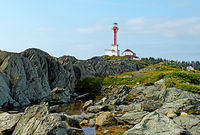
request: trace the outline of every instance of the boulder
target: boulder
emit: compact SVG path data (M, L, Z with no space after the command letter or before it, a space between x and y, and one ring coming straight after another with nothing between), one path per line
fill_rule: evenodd
M89 122L89 126L92 127L95 125L96 121L95 119L90 119Z
M86 113L84 117L86 119L91 119L97 117L97 114L95 113Z
M85 103L82 110L85 111L89 106L93 104L93 100L90 100L86 102Z
M129 112L126 113L120 117L117 118L127 123L128 124L134 125L140 123L140 122L143 118L144 116L148 114L148 112L142 112L128 113Z
M182 99L176 100L175 101L168 103L167 102L163 104L163 106L158 109L158 112L162 113L166 115L167 115L168 112L173 111L175 113L180 115L183 112L190 114L200 114L200 101L195 99L191 99L186 98Z
M200 134L200 115L188 115L186 116L179 116L173 119L178 125L184 128L186 128L189 133L187 134L198 135Z
M110 111L110 106L108 105L97 105L93 106L89 106L86 111L86 112L91 113L97 113L101 111Z
M60 114L54 113L50 114L48 108L48 104L42 103L44 104L36 105L32 106L27 108L26 109L24 113L21 117L14 130L13 135L30 135L28 134L37 135L39 134L42 135L52 134L57 135L64 134L68 135L73 134L78 134L83 132L81 131L83 130L79 129L79 122L65 114Z
M118 105L123 104L126 100L128 97L128 93L130 92L131 88L127 86L121 86L118 88L113 88L111 92L107 97L107 98L104 99L103 103L107 104Z
M157 100L161 100L164 94L165 94L166 88L164 84L160 84L158 85L145 86L141 85L136 86L131 89L130 94L132 94L136 99L145 100L152 100L156 101Z
M84 126L88 125L88 123L89 121L84 119L84 120L80 122L80 125Z
M84 116L82 115L70 115L72 116L67 116L69 117L77 122L78 121L79 122L83 120L84 118ZM65 115L66 115L66 114L65 113Z
M123 135L179 135L184 134L187 132L181 126L177 125L174 121L170 119L166 116L155 111L145 116L140 123L136 125L132 128L125 132Z
M70 96L69 89L65 89L56 87L56 88L53 89L48 97L47 96L45 101L50 103L51 104L55 104L68 103L70 100Z
M165 94L163 96L163 101L166 102L172 102L179 99L189 98L192 99L200 99L200 95L198 94L193 93L191 92L185 91L175 88L167 88Z
M154 111L162 106L162 103L158 101L148 100L141 102L141 109L142 111L146 111L150 112Z
M161 85L165 83L165 79L162 79L157 81L153 84L157 85Z
M167 117L172 118L178 117L177 116L177 114L172 110L171 110L167 113Z
M6 113L1 113L0 116L0 134L2 135L6 134L4 135L12 134L12 133L14 130L16 125L20 119L21 115L22 115L21 113L15 114L11 114L4 112Z
M117 121L115 118L113 113L109 112L105 112L101 114L96 118L96 122L95 125L98 126L103 126L114 125L118 122Z
M117 110L124 112L129 112L129 111L133 112L137 112L142 111L142 107L141 103L132 103L129 105L119 105L117 108Z

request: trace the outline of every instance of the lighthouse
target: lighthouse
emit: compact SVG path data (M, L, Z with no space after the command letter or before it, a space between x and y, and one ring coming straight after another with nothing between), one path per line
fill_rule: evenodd
M114 24L113 22L113 28L112 26L114 40L112 41L114 41L112 45L112 49L111 50L109 49L105 49L105 55L112 56L119 56L120 52L118 49L117 38L117 33L119 29L118 25L119 24L115 22Z
M117 45L117 35L118 29L119 31L118 25L119 24L115 23L113 25L112 31L113 29L114 37L114 44L112 45Z

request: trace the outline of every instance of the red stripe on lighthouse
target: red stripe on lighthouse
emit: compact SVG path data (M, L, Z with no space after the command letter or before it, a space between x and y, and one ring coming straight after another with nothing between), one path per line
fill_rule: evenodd
M114 45L117 45L117 32L118 30L117 23L114 23L113 29L114 35Z

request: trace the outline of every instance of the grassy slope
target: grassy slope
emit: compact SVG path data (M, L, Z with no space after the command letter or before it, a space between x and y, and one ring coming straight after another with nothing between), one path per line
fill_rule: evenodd
M141 84L144 85L148 85L157 81L161 79L165 79L165 85L168 87L174 87L187 91L195 92L200 94L200 73L197 71L190 71L182 70L181 68L177 68L177 66L172 65L168 65L165 63L161 63L163 64L150 65L156 70L151 71L131 72L126 72L121 74L110 76L104 78L96 77L92 77L83 79L78 82L77 87L78 88L83 90L84 89L88 92L92 92L96 95L100 90L103 86L107 87L111 85L114 86L127 85L131 87Z

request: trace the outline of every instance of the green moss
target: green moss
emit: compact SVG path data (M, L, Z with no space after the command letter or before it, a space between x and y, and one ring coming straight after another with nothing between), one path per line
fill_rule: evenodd
M137 97L137 95L134 95L131 93L130 92L124 102L125 103L127 104Z
M166 75L166 78L176 78L183 81L194 84L199 84L200 75L198 74L191 73L179 72L171 72L173 73L168 73L170 74Z
M133 60L129 61L132 63L136 63L141 64L145 67L149 66L148 65L144 60Z
M153 83L161 79L166 79L165 83L166 87L175 87L183 90L188 91L199 93L200 93L200 74L195 72L191 72L183 70L178 69L180 68L175 68L174 66L162 64L158 65L159 64L155 65L154 65L158 70L151 71L147 72L140 72L141 76L136 76L134 72L126 72L116 75L105 77L90 77L83 79L79 80L77 84L75 89L78 94L91 93L100 99L101 97L105 95L99 95L102 87L115 86L117 87L122 85L126 85L130 87L131 87L135 86L139 84L144 85L148 85ZM132 100L134 97L134 95L129 95L127 102ZM111 88L109 89L108 87L107 91L110 92Z
M178 83L175 87L176 87L183 90L192 92L197 93L199 93L200 95L200 86L195 85L191 84L182 83Z
M130 76L134 77L135 73L133 72L124 72L122 73L114 76L121 77L126 76Z
M185 72L173 72L171 73L170 73L165 76L167 79L165 83L166 87L175 87L182 90L198 93L200 93L200 85L199 87L200 81L199 82L200 78L200 75L198 74L196 74L188 72L187 73Z
M169 65L166 63L163 63L154 65L152 66L154 67L158 70L156 71L181 71L182 69L183 68L179 68L174 65ZM180 65L180 67L181 67L181 66Z
M116 135L123 135L125 133L123 132L117 132Z

